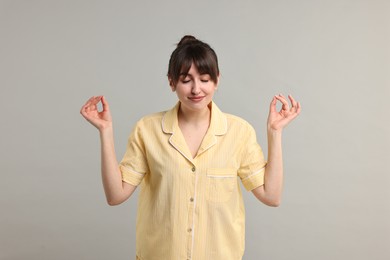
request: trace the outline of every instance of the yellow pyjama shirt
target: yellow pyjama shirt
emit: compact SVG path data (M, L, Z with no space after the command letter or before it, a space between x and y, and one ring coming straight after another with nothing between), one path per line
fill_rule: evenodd
M140 185L136 226L136 258L142 260L242 260L245 247L245 209L238 178L242 181L244 188L248 191L264 184L264 172L266 163L261 148L257 142L255 130L249 123L239 117L221 112L213 101L211 105L211 119L209 128L194 159L191 154L179 127L177 114L180 106L179 102L171 110L146 116L137 122L129 137L126 151L119 165L123 181L136 186Z

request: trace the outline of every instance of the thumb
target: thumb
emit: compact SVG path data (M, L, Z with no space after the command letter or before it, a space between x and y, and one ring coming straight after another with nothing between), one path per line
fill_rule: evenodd
M109 105L104 96L102 96L102 99L101 97L103 111L109 111Z

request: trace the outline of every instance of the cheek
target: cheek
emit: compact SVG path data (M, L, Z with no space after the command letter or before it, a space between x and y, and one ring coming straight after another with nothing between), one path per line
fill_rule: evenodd
M183 96L187 94L185 91L186 90L181 87L179 87L177 86L175 90L176 94L179 96Z
M216 87L213 83L213 85L208 86L205 91L209 92L207 93L211 93L215 92L216 88Z

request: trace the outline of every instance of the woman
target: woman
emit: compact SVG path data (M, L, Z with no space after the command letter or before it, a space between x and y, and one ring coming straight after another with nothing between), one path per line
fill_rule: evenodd
M219 72L217 56L209 45L191 36L184 36L172 54L169 63L168 78L171 89L177 94L179 100L175 107L168 111L158 113L144 117L136 124L129 138L126 152L119 166L115 154L112 121L109 106L104 96L91 97L81 109L81 114L99 130L101 142L102 178L108 205L117 205L128 199L137 187L141 185L137 215L136 258L144 260L160 260L183 259L203 260L207 259L220 260L240 260L244 254L245 236L245 211L238 176L246 189L251 191L262 202L270 206L278 206L281 199L283 174L282 151L282 129L300 113L300 104L290 96L291 108L287 99L281 95L274 96L271 102L267 125L268 143L268 163L264 159L262 151L256 140L256 135L252 126L241 118L221 112L212 99L219 82ZM276 102L282 102L281 111L276 110ZM99 112L96 105L102 103L103 110Z

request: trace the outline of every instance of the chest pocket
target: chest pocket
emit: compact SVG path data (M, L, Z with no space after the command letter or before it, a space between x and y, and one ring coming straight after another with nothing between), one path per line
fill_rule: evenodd
M210 168L207 169L206 197L208 201L217 202L224 202L228 201L231 197L233 193L237 188L237 170L230 168Z

